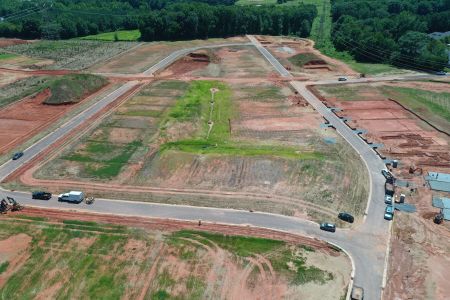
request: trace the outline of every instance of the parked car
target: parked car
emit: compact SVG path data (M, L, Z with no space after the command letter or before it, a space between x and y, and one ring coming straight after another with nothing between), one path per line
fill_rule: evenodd
M345 77L340 77L339 76L338 81L347 81L347 78Z
M32 192L32 199L47 200L51 199L52 195L51 193L42 191L36 191Z
M23 156L25 154L22 152L17 152L12 156L12 160L16 160Z
M384 199L385 204L392 205L392 196L388 195L385 195L385 201Z
M388 220L392 220L394 216L394 207L390 205L388 205L385 210L384 219Z
M393 178L393 175L392 174L389 170L385 169L381 171L382 175L387 179L389 179Z
M447 75L447 73L443 71L439 71L435 73L436 75L443 76Z
M327 223L321 223L320 225L320 229L325 231L334 232L336 231L336 226L335 224Z
M85 196L83 192L79 191L70 191L70 192L58 195L58 201L63 201L73 203L80 203L84 200Z
M351 214L344 212L342 212L338 214L338 218L342 220L347 222L352 223L354 222L354 218Z

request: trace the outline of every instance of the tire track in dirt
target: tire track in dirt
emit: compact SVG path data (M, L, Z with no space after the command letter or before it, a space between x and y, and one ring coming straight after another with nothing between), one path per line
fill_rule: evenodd
M274 202L306 208L327 215L334 218L336 214L335 210L334 210L300 199L270 194L263 194L247 192L220 191L197 189L168 188L122 185L118 185L99 183L62 180L46 180L34 178L32 174L38 169L33 167L24 172L19 178L22 183L26 185L40 187L45 186L48 188L58 188L56 189L68 188L72 189L76 187L82 188L87 191L109 191L124 192L147 193L152 193L164 195L181 195L204 196L234 199L235 198L253 200L273 200Z
M154 261L152 266L150 270L146 276L144 282L145 282L140 294L138 298L136 299L140 300L144 300L148 292L152 282L152 280L155 276L157 272L157 268L161 257L163 256L161 255L160 255L166 248L162 242L158 242L158 244L156 247L157 250L153 252L152 259L154 259Z

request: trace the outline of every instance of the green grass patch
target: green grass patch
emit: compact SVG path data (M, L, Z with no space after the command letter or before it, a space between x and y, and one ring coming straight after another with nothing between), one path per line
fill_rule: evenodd
M19 56L19 55L14 54L10 53L0 53L0 60L5 60L15 58Z
M117 113L117 115L133 116L150 117L161 117L162 112L161 111L147 110L129 110L131 111L121 112Z
M73 154L63 157L63 159L85 163L85 171L87 175L103 179L106 179L116 177L120 172L123 166L127 164L132 155L136 152L138 148L142 146L142 141L134 141L119 147L110 143L102 143L90 141L82 152Z
M107 84L107 80L103 77L95 75L87 74L70 74L57 79L50 83L48 87L51 91L51 96L43 102L46 104L63 104L74 103L78 102L83 99L86 95L96 91L102 87Z
M10 262L6 261L0 264L0 274L4 273L7 269L9 265L9 263Z
M41 217L32 216L22 215L14 215L14 218L17 218L27 220L42 222L43 221L47 221L48 219L49 218Z
M34 76L32 77L20 79L10 84L0 87L0 108L10 104L16 101L39 92L43 90L48 87L49 83L53 80L52 77L42 76Z
M183 238L187 238L199 240L201 243L205 239L212 242L236 255L243 257L247 257L256 254L261 254L269 252L281 246L286 245L283 241L260 238L239 236L231 236L199 231L184 230L173 233L171 237L172 239Z
M449 128L450 118L450 93L440 92L442 93L410 88L402 87L383 86L383 90L387 97L393 98L431 123L443 129Z
M119 31L103 33L95 35L91 35L79 38L79 39L84 40L88 40L109 41L136 41L140 40L141 34L139 30L119 30Z
M265 146L249 145L233 143L212 143L206 140L182 140L180 141L172 142L163 144L160 149L161 153L167 150L174 150L198 154L211 154L237 156L273 156L291 159L310 160L325 160L325 155L320 152L302 152L294 148L275 146Z

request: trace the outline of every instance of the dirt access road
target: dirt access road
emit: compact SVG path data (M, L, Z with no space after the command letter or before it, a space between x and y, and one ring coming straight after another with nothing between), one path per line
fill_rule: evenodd
M98 200L91 206L82 205L76 206L58 202L54 199L48 202L41 202L31 201L28 193L4 192L27 205L57 208L65 210L77 210L121 215L165 218L187 220L196 220L201 219L205 221L231 224L250 225L258 227L270 228L318 238L335 244L344 249L349 253L356 268L356 275L355 282L364 287L368 299L379 299L382 293L384 264L387 241L387 223L382 220L383 212L377 202L379 196L381 180L379 173L382 166L367 145L361 143L355 133L351 132L341 121L334 118L330 111L325 110L316 103L318 99L308 92L305 85L299 86L299 82L292 84L323 116L327 118L361 155L366 162L372 178L372 187L371 200L367 212L367 222L356 230L338 230L336 234L320 231L317 224L304 220L277 215L223 209L162 205L123 201L109 200ZM135 86L137 82L129 82L114 92L86 110L64 125L25 151L25 156L18 161L11 161L0 167L0 180L4 178L16 170L88 119L103 107ZM181 55L178 51L159 63L157 69L167 66L171 60L177 59ZM276 59L260 45L258 49L264 52L264 57L276 66ZM197 50L197 48L184 49L183 53ZM280 69L284 75L289 72ZM363 82L367 79L351 81ZM155 71L151 67L148 72ZM391 80L397 79L391 76Z

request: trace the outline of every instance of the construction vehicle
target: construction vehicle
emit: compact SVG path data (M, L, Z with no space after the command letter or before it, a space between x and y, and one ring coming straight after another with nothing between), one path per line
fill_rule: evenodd
M441 212L437 214L434 218L434 220L433 220L435 224L439 224L443 223L444 217L443 213Z
M409 174L416 174L416 171L418 175L422 175L423 173L423 169L419 167L414 167L416 166L412 165L409 168Z
M11 207L10 210L13 211L19 211L23 209L24 207L24 206L19 204L14 198L10 197L6 196L8 197L6 197Z
M4 199L2 199L0 203L0 213L4 214L8 213L7 212L10 208L7 201Z
M88 197L85 199L85 203L89 205L94 203L95 200L94 197Z

